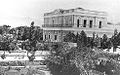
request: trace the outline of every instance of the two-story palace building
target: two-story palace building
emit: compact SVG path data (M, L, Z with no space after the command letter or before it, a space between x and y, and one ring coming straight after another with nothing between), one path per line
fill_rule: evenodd
M44 25L42 26L43 28L43 40L45 40L55 42L59 42L63 41L64 36L69 32L78 33L76 32L80 33L83 29L86 32L87 36L92 36L94 32L100 36L103 36L104 33L108 35L109 37L113 33L113 29L112 31L109 29L104 28L107 26L107 13L105 12L96 11L88 10L81 8L76 8L74 9L65 10L61 9L58 9L51 12L47 13L44 14Z

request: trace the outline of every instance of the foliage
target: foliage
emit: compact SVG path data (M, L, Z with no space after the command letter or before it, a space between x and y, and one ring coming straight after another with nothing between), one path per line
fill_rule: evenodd
M17 49L16 42L17 41L15 41L13 36L9 34L4 34L4 36L3 34L1 38L3 39L0 41L0 50L8 51Z
M111 40L106 36L108 35L104 34L102 39L101 44L102 49L110 48L111 46Z
M85 47L89 44L87 43L88 41L87 36L84 31L80 31L82 32L79 34L77 34L77 46L81 48L81 47Z
M76 37L74 33L70 32L64 37L64 41L67 42L74 42L75 44L76 40Z
M23 32L22 39L22 40L26 40L30 38L30 28L29 27L25 27Z
M32 26L32 27L23 26L17 27L18 33L18 38L16 39L21 40L25 41L25 40L29 41L29 43L27 42L23 42L22 44L22 48L27 49L28 49L29 52L31 48L35 50L38 48L36 46L39 41L40 43L43 38L43 34L41 29L39 29L41 28L33 25ZM31 24L33 24L32 22ZM29 45L28 46L28 44L29 44Z
M82 32L79 34L75 35L72 33L71 32L66 35L64 39L67 42L74 42L73 39L76 40L77 44L78 47L76 48L68 49L70 48L62 44L56 44L52 45L50 49L52 54L51 55L48 59L48 66L50 69L53 75L67 75L71 74L75 72L78 73L78 74L80 73L84 75L88 75L88 74L92 69L92 71L96 71L103 74L104 72L107 75L120 75L120 66L119 61L118 59L120 55L117 55L103 52L102 49L104 49L108 48L108 49L113 46L115 48L117 48L118 45L120 45L120 33L116 32L118 31L116 30L115 29L113 37L109 39L105 33L102 38L99 38L98 35L93 34L93 37L91 38L87 37L84 31L80 31ZM67 69L68 67L71 68L70 66L75 67L74 70ZM100 44L101 46L101 48L97 48L99 47ZM64 73L68 71L71 71L67 73ZM72 72L73 70L74 72ZM73 40L70 40L71 39Z
M17 27L16 30L18 30L18 34L17 32L18 36L18 38L16 39L21 40L25 40L29 39L30 33L30 27L24 26L19 26L21 27Z
M120 38L120 32L119 34L115 28L114 33L114 34L111 38L111 40L114 51L116 51L117 46L120 45L120 40L119 42Z
M9 34L15 34L16 32L15 28L13 28L9 30Z
M64 66L66 65L61 65L50 62L48 68L49 66L49 68L51 72L51 74L56 75L80 75L80 73L77 67L73 64L71 66L71 64Z
M73 51L74 50L70 50L68 44L66 43L56 43L52 44L50 49L51 53L51 54L46 61L48 62L47 65L53 75L79 75L80 73L76 66L73 64L72 65L71 59L72 58L70 58Z
M119 75L120 71L119 67L120 69L120 64L119 64L117 59L118 59L119 56L117 55L115 55L107 53L102 52L102 49L100 52L96 47L96 49L94 52L92 49L85 47L84 48L80 48L80 50L78 49L76 49L75 56L76 54L75 58L75 62L77 67L80 69L81 73L84 73L82 74L86 73L86 75L88 74L90 70L94 70L100 72L100 73L104 73L104 72L108 75Z
M120 65L118 63L114 62L111 60L109 61L101 61L99 65L95 65L96 67L94 69L101 72L104 72L108 75L120 75L120 71L119 68L120 70Z
M0 33L1 35L5 33L9 33L10 27L12 26L6 25L2 25L4 26L0 26Z
M21 47L24 51L24 49L28 51L30 51L30 41L28 40L25 41L21 43Z

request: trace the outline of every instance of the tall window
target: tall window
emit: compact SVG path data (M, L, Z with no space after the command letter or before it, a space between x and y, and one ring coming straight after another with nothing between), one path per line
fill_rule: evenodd
M77 21L77 27L79 27L79 18Z
M52 20L53 25L54 24L54 20Z
M99 28L103 27L102 26L102 21L99 21Z
M90 20L90 26L88 27L92 28L93 22L94 21Z
M49 34L49 38L50 40L50 36Z
M45 40L47 38L45 34Z
M54 38L54 40L57 40L57 35L55 35Z
M88 20L84 20L83 23L83 27L86 27L87 21Z

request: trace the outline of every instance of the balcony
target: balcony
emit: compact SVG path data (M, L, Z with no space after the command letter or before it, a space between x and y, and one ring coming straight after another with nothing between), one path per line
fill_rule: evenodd
M44 28L45 28L49 27L47 28L54 27L59 27L57 28L62 27L69 28L70 26L70 28L74 25L72 24L45 24L41 26Z

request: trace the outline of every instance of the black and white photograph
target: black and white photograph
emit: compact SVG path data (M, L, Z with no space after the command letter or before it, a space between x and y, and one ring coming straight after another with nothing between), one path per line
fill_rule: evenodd
M120 75L120 0L0 0L0 75Z

